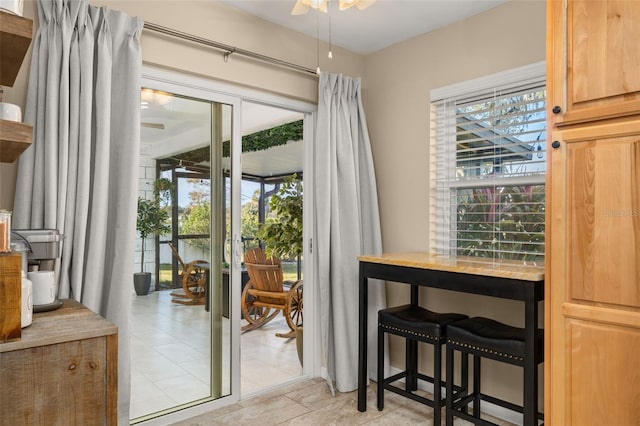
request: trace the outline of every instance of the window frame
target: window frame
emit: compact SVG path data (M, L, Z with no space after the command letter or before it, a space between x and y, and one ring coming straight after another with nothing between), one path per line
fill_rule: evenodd
M542 61L536 63L475 79L431 90L430 99L431 124L429 158L430 171L429 178L429 248L431 252L452 255L458 254L458 210L457 191L462 189L512 187L530 185L545 186L545 173L487 179L459 180L455 178L458 160L455 140L458 126L454 114L441 115L439 111L443 108L455 108L455 102L446 103L453 100L468 99L487 94L496 89L506 91L539 85L546 87L546 63ZM499 259L505 253L501 250L496 250L490 258ZM544 242L542 253L533 252L537 260L544 259ZM442 170L441 164L448 164L447 170ZM525 254L521 258L528 258ZM457 130L452 132L451 127Z

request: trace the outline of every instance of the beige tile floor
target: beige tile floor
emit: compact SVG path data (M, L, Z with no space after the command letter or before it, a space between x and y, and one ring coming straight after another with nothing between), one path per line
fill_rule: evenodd
M294 384L275 391L228 406L175 424L179 426L244 425L258 425L262 426L281 425L420 425L428 426L433 424L433 412L431 408L390 392L385 392L385 409L379 412L376 407L375 384L370 385L367 391L367 411L363 413L357 412L357 391L346 393L337 393L332 397L326 382L317 378ZM454 423L457 426L470 425L470 423L457 418ZM485 417L502 426L512 425L487 416Z
M133 296L132 341L132 382L131 419L208 395L208 381L201 372L208 371L209 328L205 326L207 314L202 307L171 304L169 292L157 292L146 296ZM261 424L260 426L299 424L304 425L433 425L433 412L431 408L389 392L385 392L385 409L381 412L377 410L375 400L376 385L372 382L367 391L367 410L364 414L357 411L357 391L332 395L324 379L316 378L290 385L178 423L179 426L237 425ZM283 319L272 322L260 329L241 334L241 387L243 396L294 379L302 374L295 347L295 339L275 338L275 332L288 329ZM471 424L457 418L454 425L461 426ZM509 426L513 424L492 419L500 425Z
M168 291L160 291L144 296L133 295L132 306L131 343L132 352L130 418L133 419L204 397L209 395L209 364L210 330L207 319L208 314L202 306L188 306L171 303L171 297ZM241 334L241 394L246 395L295 379L303 373L297 357L295 339L283 339L275 336L276 331L286 331L288 327L281 315L262 328ZM223 373L227 374L223 379L223 392L229 389L230 356L228 347L223 353ZM228 321L223 319L223 340L229 341Z

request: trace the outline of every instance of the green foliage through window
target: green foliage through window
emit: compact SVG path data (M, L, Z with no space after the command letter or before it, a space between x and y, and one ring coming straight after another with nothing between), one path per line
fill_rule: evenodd
M456 238L458 255L539 261L544 260L544 238L545 196L544 185L527 185L525 186L511 186L457 190L457 227Z

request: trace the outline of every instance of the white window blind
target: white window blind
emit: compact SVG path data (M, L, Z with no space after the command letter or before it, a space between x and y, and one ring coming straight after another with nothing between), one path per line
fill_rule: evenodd
M432 128L430 196L431 249L443 254L486 257L497 259L516 259L537 262L544 261L545 180L546 164L546 96L544 71L520 80L517 73L510 79L490 78L491 83L502 82L472 89L470 84L466 83L467 91L434 99L432 94Z

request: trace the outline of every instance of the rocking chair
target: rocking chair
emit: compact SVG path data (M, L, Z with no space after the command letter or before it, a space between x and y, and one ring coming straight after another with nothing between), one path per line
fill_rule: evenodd
M249 323L242 327L242 331L248 331L261 327L277 316L279 312L282 312L290 329L288 333L276 333L277 337L290 338L295 337L295 330L303 323L303 292L302 279L294 283L288 282L283 282L283 274L280 260L275 257L266 257L264 251L259 248L248 250L244 257L244 262L249 275L249 279L242 293L241 308L244 319Z
M189 305L204 305L206 301L207 270L210 263L203 260L196 260L185 264L177 250L172 244L168 242L174 256L182 268L181 281L182 287L182 291L175 291L171 293L173 303Z

